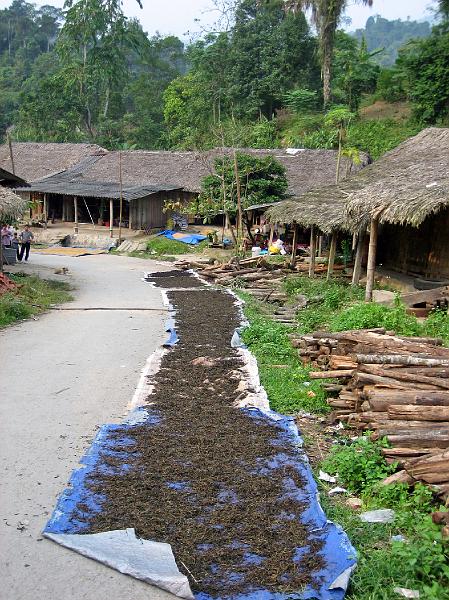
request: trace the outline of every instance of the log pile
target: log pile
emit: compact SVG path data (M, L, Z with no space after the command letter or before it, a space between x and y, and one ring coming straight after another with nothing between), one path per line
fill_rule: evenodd
M259 300L282 306L287 300L287 294L280 288L285 277L290 271L282 264L271 264L263 257L240 259L233 257L230 261L221 264L217 262L212 265L208 262L188 261L177 261L174 265L183 270L195 269L202 278L213 284L234 287L243 287L245 291ZM292 318L289 313L288 319Z
M436 486L445 498L449 500L449 348L442 347L442 340L435 338L408 338L397 336L382 329L334 333L320 332L293 338L292 342L298 349L301 359L321 369L310 373L312 379L337 379L339 383L326 385L328 389L338 394L327 401L334 411L330 414L333 420L340 420L357 429L371 431L374 439L386 438L392 447L383 449L387 462L396 463L403 469L388 479L410 483L417 480Z

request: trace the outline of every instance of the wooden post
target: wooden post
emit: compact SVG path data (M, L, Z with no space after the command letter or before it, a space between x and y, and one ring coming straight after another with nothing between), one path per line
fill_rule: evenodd
M320 235L318 237L318 256L321 257L322 255L322 243L323 237L324 236Z
M332 234L330 247L329 252L328 263L327 276L327 280L329 280L332 274L333 274L334 264L336 253L337 243L337 239L338 235L336 231L333 231Z
M292 246L292 252L290 265L292 269L295 267L297 251L298 228L298 226L295 222L294 227L293 237Z
M309 277L313 277L315 272L316 247L316 240L315 229L313 225L311 226L310 239L310 254L309 273Z
M270 226L270 232L268 246L269 247L271 246L273 242L274 232L274 226L272 223Z
M353 275L351 285L355 286L359 284L360 279L361 275L363 254L364 249L365 237L365 232L362 228L358 234L357 246L353 271Z
M113 200L112 197L109 201L109 222L110 236L112 239L113 235Z
M78 200L77 196L74 196L74 233L77 234L78 234L78 204L77 200Z
M119 151L119 188L120 196L119 219L119 235L118 244L120 245L122 241L122 232L121 234L122 228L123 206L122 173L122 158L121 151Z
M236 151L234 149L234 169L236 181L236 187L237 203L238 213L237 234L237 238L241 241L243 237L243 217L241 199L240 177L239 175L237 157Z
M43 212L44 212L43 216L45 223L45 228L47 228L48 216L48 206L47 195L48 194L44 193L43 198Z
M367 266L367 278L365 294L365 301L368 302L372 301L373 293L375 272L376 256L377 245L378 223L378 219L371 219L370 230L369 246Z

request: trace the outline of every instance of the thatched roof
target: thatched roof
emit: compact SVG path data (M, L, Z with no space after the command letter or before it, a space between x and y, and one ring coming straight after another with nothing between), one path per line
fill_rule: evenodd
M214 159L222 155L223 151L217 149L209 152L157 151L121 151L123 186L171 186L170 189L179 188L196 193L200 191L202 179L213 172ZM240 149L237 151L257 156L273 156L285 166L289 183L288 192L292 195L298 195L316 186L329 184L335 176L337 152L330 150L270 150ZM77 167L84 182L111 183L118 184L119 164L119 151L95 154L84 159ZM49 192L57 190L44 189L45 185L52 183L48 178L34 183L32 189ZM342 171L346 171L350 164L343 161ZM67 185L67 191L58 193L74 194ZM225 154L230 155L232 149L225 149Z
M0 220L7 218L19 219L25 211L28 205L28 202L17 195L9 189L4 187L0 186Z
M356 230L365 225L373 217L379 217L381 222L401 223L419 226L427 216L438 211L443 207L449 205L449 129L428 128L406 141L358 173L336 185L325 186L313 190L301 196L295 201L286 201L274 206L267 211L267 216L272 222L296 223L306 226L314 224L326 233L334 229L347 229Z
M84 197L103 198L120 198L120 194L127 201L148 196L161 191L170 191L181 188L177 186L165 183L157 184L144 183L135 185L135 181L139 181L139 175L135 178L125 177L122 168L122 183L120 187L119 176L119 165L117 160L117 171L111 168L107 170L95 168L98 162L103 162L105 158L111 156L108 154L104 156L92 156L85 158L74 167L68 170L32 183L26 188L20 188L20 191L32 191ZM108 160L106 164L115 166L115 160Z
M15 173L25 181L30 182L61 172L74 166L87 156L102 154L108 151L95 144L83 143L47 143L25 142L13 142L12 144ZM10 172L13 171L8 143L0 146L0 167Z
M365 171L356 177L347 190L350 194L346 202L348 215L355 225L361 225L372 218L379 217L381 222L411 225L417 227L429 216L449 205L449 128L428 128L403 143L395 149L387 153Z
M237 151L259 157L272 156L285 167L289 185L288 194L294 196L298 196L317 187L329 185L335 180L337 161L337 152L333 150L295 149L252 149L244 148ZM341 173L345 176L358 171L368 163L368 155L361 153L361 165L353 165L351 161L344 157L341 162ZM221 150L217 149L207 154L212 158L221 154ZM232 149L224 149L227 154L231 153Z
M19 185L22 185L26 183L23 179L16 175L0 167L0 185L11 186L11 187Z
M326 191L330 186L306 193L303 197L283 201L275 204L266 211L265 215L270 222L275 223L290 224L294 222L302 226L307 228L313 225L317 227L324 233L330 233L334 230L339 229L345 230L350 229L345 210L345 197L336 197L333 193L326 197ZM321 191L324 191L324 198L320 197Z

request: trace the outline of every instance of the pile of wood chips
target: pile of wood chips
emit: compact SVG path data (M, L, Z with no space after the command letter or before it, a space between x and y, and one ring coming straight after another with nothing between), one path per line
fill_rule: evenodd
M397 462L402 469L387 479L385 483L402 482L411 484L418 480L432 485L449 504L449 348L442 347L442 339L402 337L381 329L370 330L347 331L338 333L318 332L308 335L293 337L293 345L299 348L299 354L304 363L310 363L323 369L310 374L312 379L338 379L340 384L330 384L325 387L338 395L327 400L332 409L331 419L345 422L355 429L372 431L374 440L385 436L392 447L382 450L389 463Z

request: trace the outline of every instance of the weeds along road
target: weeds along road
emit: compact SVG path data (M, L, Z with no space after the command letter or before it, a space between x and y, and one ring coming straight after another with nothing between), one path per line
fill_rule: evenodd
M44 277L58 267L68 267L75 287L75 301L64 305L65 311L52 310L35 320L18 323L0 332L0 514L0 550L2 581L0 596L3 600L167 600L173 596L110 569L41 537L41 532L70 476L101 424L119 421L125 414L147 357L159 346L164 338L164 322L166 315L160 291L141 281L144 270L167 270L164 266L151 261L108 255L87 256L78 258L33 254L29 265L21 265L19 270L38 272ZM78 310L82 308L113 309L121 308L126 310Z

